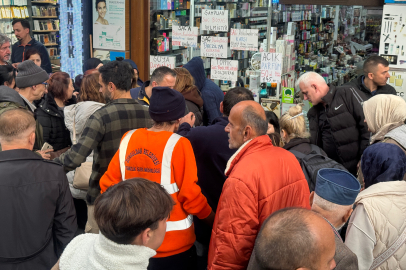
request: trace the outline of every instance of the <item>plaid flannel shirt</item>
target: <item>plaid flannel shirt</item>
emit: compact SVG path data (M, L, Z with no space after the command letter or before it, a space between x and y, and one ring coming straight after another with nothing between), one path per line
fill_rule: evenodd
M136 101L132 99L118 99L109 103L95 112L88 120L82 135L77 143L69 150L53 161L58 163L64 165L65 170L70 171L80 166L94 150L92 172L89 182L89 186L86 198L88 204L93 205L96 199L100 194L100 188L99 183L100 179L106 171L111 160L119 148L120 142L123 135L129 130L148 127L152 127L152 121L147 107L141 105Z

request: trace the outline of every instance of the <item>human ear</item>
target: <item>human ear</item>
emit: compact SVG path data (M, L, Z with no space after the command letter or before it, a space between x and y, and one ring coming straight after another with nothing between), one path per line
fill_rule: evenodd
M29 144L33 147L35 143L35 139L36 135L35 137L35 132L32 132L29 136L28 140Z
M344 216L343 215L342 222L344 223L348 222L347 221L350 217L353 211L353 210L352 206Z
M153 231L149 228L148 228L142 232L142 244L143 246L147 246L148 244L151 240L153 236L154 232L155 231Z

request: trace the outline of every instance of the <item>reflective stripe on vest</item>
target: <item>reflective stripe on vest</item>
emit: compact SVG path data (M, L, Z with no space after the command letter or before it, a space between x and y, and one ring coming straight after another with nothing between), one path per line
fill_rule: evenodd
M122 141L121 141L119 149L119 159L121 172L122 176L122 180L125 181L125 156L126 154L129 141L132 135L136 130L136 129L129 131Z
M164 149L161 167L161 185L169 194L173 194L179 191L179 189L176 183L171 184L171 164L172 156L174 148L179 140L183 136L173 133L167 142ZM136 130L136 129L127 133L125 137L121 142L119 149L119 159L121 172L123 181L125 181L125 157L130 139L133 134ZM193 222L193 215L188 215L185 219L177 221L167 221L167 226L166 231L172 231L183 230L187 229L192 226Z
M173 151L175 146L181 137L180 135L176 134L172 134L168 141L167 141L163 154L161 169L161 184L166 190L169 194L173 194L179 191L178 187L176 183L171 184L171 163Z

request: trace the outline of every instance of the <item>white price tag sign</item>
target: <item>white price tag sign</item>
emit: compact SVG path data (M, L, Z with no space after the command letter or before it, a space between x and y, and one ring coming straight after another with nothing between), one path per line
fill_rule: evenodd
M201 29L204 30L211 31L224 32L228 32L229 26L229 18L228 20L229 15L228 10L217 10L203 9L202 12L202 18Z
M238 60L231 60L215 59L211 59L211 79L220 80L234 81L235 82L237 81L238 71Z
M258 29L231 29L230 38L230 49L233 50L243 50L254 51L258 51Z
M227 58L228 38L226 37L203 36L202 36L201 39L201 56L206 57L223 58Z
M165 56L156 56L150 55L150 74L157 68L163 66L170 67L168 68L174 69L176 60L175 57Z
M198 27L182 26L173 26L172 29L172 45L174 46L193 47L197 47L198 29Z
M261 53L261 77L260 82L275 82L280 83L281 81L282 69L282 54L280 53Z

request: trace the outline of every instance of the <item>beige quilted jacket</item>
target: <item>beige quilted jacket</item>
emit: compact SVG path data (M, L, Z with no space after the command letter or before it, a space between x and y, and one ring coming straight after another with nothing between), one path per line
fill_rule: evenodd
M406 228L406 181L393 181L391 182L383 182L376 184L361 192L356 200L356 204L363 204L368 217L374 229L376 241L373 251L373 255L374 259L389 248L398 238ZM397 252L376 269L385 270L406 270L406 244L404 243Z

